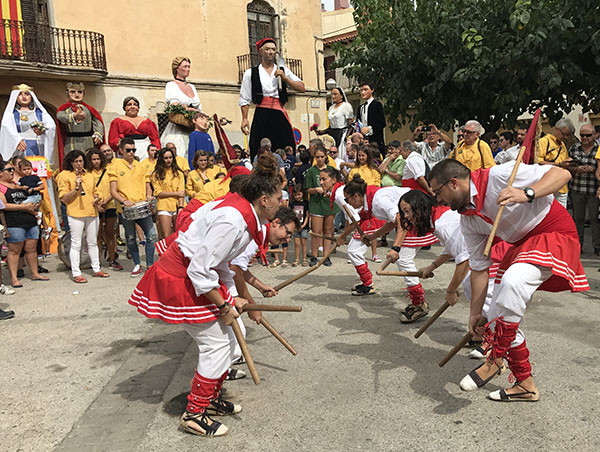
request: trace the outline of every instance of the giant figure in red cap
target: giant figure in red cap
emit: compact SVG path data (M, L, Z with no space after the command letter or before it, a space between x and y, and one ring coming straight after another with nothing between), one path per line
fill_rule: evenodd
M257 154L261 139L266 137L271 140L273 149L282 149L289 145L295 148L295 143L290 120L284 106L288 98L287 89L288 85L298 92L305 92L306 88L301 79L284 66L277 67L275 63L277 48L274 39L266 38L255 43L261 58L261 64L245 71L241 86L239 102L242 114L241 130L246 135L250 134L249 144L252 162ZM248 113L251 102L256 106L251 128L248 118ZM279 87L279 79L281 79L281 87Z

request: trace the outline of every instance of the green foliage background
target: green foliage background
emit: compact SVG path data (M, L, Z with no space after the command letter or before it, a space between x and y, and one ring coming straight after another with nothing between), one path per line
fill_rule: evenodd
M458 120L461 124L470 119L478 119L486 128L495 130L502 126L514 127L518 116L527 111L532 112L539 106L552 123L563 115L560 110L569 112L573 104L580 104L586 112L591 110L600 111L600 0L436 0L353 0L358 36L349 47L337 46L333 48L340 57L336 65L346 68L346 74L360 81L367 80L374 82L377 97L385 99L385 109L393 129L402 123L433 122L448 129Z

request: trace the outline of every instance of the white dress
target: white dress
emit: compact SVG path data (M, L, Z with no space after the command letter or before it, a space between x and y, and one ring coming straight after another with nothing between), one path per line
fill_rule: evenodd
M353 119L354 113L351 105L347 102L343 102L339 107L331 106L328 112L329 128L336 129L345 129L340 138L340 141L338 147L338 156L343 159L346 155L345 142L349 120Z
M191 131L184 127L169 122L160 138L161 144L164 147L169 141L175 144L178 156L181 156L187 159L189 143L189 135ZM194 96L190 97L183 93L175 81L171 81L166 84L165 91L165 97L167 104L176 103L186 106L195 108L201 111L201 104L195 87L191 84L188 85L193 89Z

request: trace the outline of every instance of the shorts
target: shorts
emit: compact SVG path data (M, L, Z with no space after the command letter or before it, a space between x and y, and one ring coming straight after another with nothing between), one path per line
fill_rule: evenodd
M42 202L42 198L41 194L37 193L33 194L29 194L23 202L24 203L30 203L37 204Z
M157 213L157 215L162 216L168 216L172 217L176 215L177 211L173 211L159 210Z
M111 208L113 209L106 209L104 213L99 213L99 218L102 219L116 218L117 217L116 208Z
M7 243L19 243L23 242L27 239L38 240L40 233L39 226L36 225L28 228L14 227L8 227L9 236L6 240Z
M294 237L296 238L307 239L309 234L309 230L307 229L303 229L303 230L294 232Z

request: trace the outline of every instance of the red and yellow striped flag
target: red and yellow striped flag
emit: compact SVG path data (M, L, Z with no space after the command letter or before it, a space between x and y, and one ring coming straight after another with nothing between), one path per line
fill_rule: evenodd
M23 56L23 48L22 44L23 30L19 28L19 23L22 19L21 0L0 0L0 19L2 19L2 28L0 31L0 56L7 58L18 58Z

